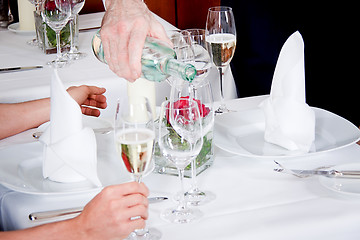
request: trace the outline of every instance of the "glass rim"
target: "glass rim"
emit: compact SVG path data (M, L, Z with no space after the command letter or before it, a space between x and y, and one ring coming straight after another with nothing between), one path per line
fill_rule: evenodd
M228 11L232 11L232 8L227 6L213 6L215 7L211 7L207 10L213 12L217 11L218 13L219 11L222 12Z
M174 107L174 103L180 100L179 98L177 101L171 102L169 99L162 102L162 106L165 109L178 110L185 109L189 109L194 108L194 107L198 109L198 105L196 101L193 99L187 99L189 103L189 106L186 106Z

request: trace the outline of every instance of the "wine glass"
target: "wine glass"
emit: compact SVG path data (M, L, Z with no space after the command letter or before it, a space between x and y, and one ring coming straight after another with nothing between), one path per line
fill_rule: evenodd
M33 14L40 14L40 6L43 0L29 0L29 2L35 6L35 13ZM40 36L38 36L38 31L36 31L36 38L33 39L28 41L27 44L33 46L40 46L40 44L41 44L39 40L40 38ZM34 16L35 18L35 15Z
M197 103L189 98L181 98L174 102L169 100L164 102L161 107L159 121L159 137L158 141L160 149L163 155L175 165L178 171L181 185L181 191L179 203L177 207L169 208L162 212L161 217L166 220L172 223L188 223L198 219L203 215L201 211L197 209L188 208L184 195L184 188L183 184L184 172L185 167L199 154L203 143L201 119Z
M186 29L181 32L183 35L188 36L184 39L188 41L192 41L189 43L193 50L194 55L194 59L191 63L193 64L197 71L197 72L195 79L191 83L195 86L202 82L207 76L209 72L212 67L211 59L209 54L207 50L206 36L206 32L205 29Z
M213 136L214 117L213 98L210 82L206 79L197 82L196 86L183 81L178 85L173 85L171 89L170 99L191 99L195 101L198 105L202 128L202 135L204 147L199 155L191 159L191 169L192 181L191 188L185 193L185 197L188 204L196 206L204 204L209 202L215 199L215 194L209 191L202 191L198 186L196 178L197 172L197 167L207 161L210 156L212 150L211 146L210 148ZM177 200L181 197L177 194L174 199ZM202 75L198 76L202 78Z
M70 18L71 12L71 0L44 0L40 6L41 10L41 15L44 21L48 26L54 30L56 34L57 50L57 59L47 63L55 67L63 67L69 63L68 59L63 56L61 52L60 39L60 32L62 28L66 25Z
M223 76L226 71L229 64L233 57L235 51L236 43L236 30L234 17L233 13L232 8L223 6L209 8L207 16L206 27L206 41L208 44L207 48L211 57L212 62L218 69L220 77L220 82L221 102L219 107L214 113L219 114L229 112L224 102L224 89Z
M168 36L173 45L173 50L175 51L177 60L187 63L193 64L194 58L194 52L192 47L190 38L189 33L181 31L182 30L171 30L166 32ZM167 78L167 80L170 85L172 85L176 82L182 82L183 80L179 78L171 77Z
M70 49L68 53L66 53L66 57L67 57L72 60L77 60L86 57L86 53L81 53L83 52L78 51L77 47L75 46L74 37L73 37L75 29L75 19L80 11L83 7L85 3L85 0L70 0L71 4L71 11L70 22L71 20L70 29Z
M127 170L133 177L134 181L141 182L142 177L146 172L151 164L155 134L154 127L153 117L150 105L148 99L143 97L138 97L136 98L124 98L118 101L115 117L115 143L117 152L119 157L123 162ZM151 240L160 239L161 233L156 229L152 228L150 229L137 229L129 235L127 239L147 239Z

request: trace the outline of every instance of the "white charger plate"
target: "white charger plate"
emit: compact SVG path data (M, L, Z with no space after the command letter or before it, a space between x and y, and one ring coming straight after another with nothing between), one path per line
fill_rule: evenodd
M325 187L330 190L338 193L356 196L360 196L360 179L356 179L334 178L330 178L322 176L320 176L319 179L320 183ZM331 169L342 170L355 170L360 171L360 165L359 163L356 163L352 164L347 164L339 165L331 167Z
M15 33L20 34L27 35L31 35L35 34L35 30L20 30L19 22L17 22L15 23L11 24L8 26L8 30Z
M42 143L38 141L24 144L19 144L0 149L0 183L6 187L12 190L24 193L38 195L62 195L80 193L85 193L98 192L105 186L127 182L132 180L131 175L127 172L123 163L118 157L116 151L114 141L113 132L106 134L95 134L97 141L97 171L102 187L96 187L88 180L72 183L61 183L52 181L48 179L44 179L42 174L43 148ZM93 128L102 128L110 126L108 122L97 118L85 117L84 125ZM155 167L153 160L147 171L144 175L151 173ZM42 131L48 124L47 122L37 129Z
M295 151L290 151L274 144L269 143L264 140L265 122L263 111L259 108L255 108L247 110L229 113L216 116L214 130L214 139L215 145L224 150L238 155L255 158L264 159L285 158L315 154L321 153L345 147L354 143L360 139L360 130L353 124L347 120L337 115L325 110L317 108L313 108L316 117L314 149L313 147L308 154Z

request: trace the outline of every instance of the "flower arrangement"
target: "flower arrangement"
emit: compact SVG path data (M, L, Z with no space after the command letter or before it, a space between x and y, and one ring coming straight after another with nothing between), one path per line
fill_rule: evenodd
M41 47L46 54L56 53L57 42L56 41L56 35L55 31L44 22L40 14L35 12L35 22L38 41L40 38L40 43ZM73 21L69 21L61 31L60 34L60 43L62 51L69 50L71 42L70 35L71 37L70 30L70 24L73 24L73 37L76 44L77 42L78 31L77 16ZM45 11L48 12L55 10L56 6L54 1L48 1L45 7ZM50 14L49 12L44 14Z
M213 135L213 119L210 115L210 109L203 104L197 99L193 99L198 105L200 113L200 117L202 118L203 125L207 125L211 124L211 128L207 128L207 132L203 133L203 144L202 148L195 161L198 174L206 169L211 166L213 159L213 147L212 143ZM156 171L159 173L171 174L176 175L177 173L176 167L169 161L162 157L159 147L157 143L155 143L155 151L154 155L155 157ZM185 107L189 106L189 96L183 97L174 103L175 107ZM178 112L178 115L182 115L184 120L184 124L187 124L186 119L189 119L188 112ZM170 133L173 137L173 141L181 141L176 131L174 130ZM191 177L191 163L185 169L185 177ZM169 115L170 114L166 113L167 120L167 125L171 127L169 120ZM186 147L187 142L181 142Z

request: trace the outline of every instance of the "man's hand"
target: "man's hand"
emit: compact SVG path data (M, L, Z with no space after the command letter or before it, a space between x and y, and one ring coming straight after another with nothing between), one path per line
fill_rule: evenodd
M106 60L111 70L119 76L124 78L132 82L141 76L141 56L146 36L155 37L171 44L162 25L157 21L144 3L140 0L106 0L106 9L107 9L102 22L102 27L100 32Z

